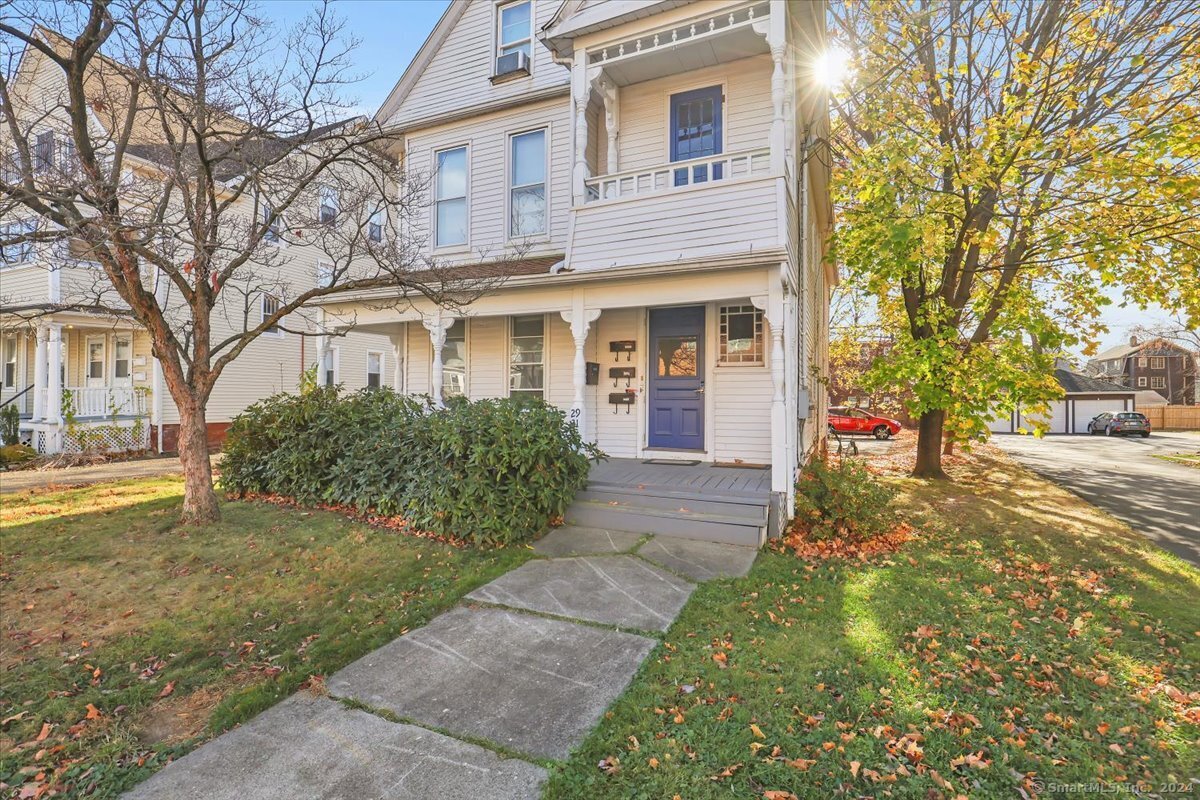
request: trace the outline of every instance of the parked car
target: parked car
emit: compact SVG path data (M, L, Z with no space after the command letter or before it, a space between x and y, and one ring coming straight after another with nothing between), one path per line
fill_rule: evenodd
M885 440L899 433L902 427L898 421L869 414L863 410L843 407L831 407L828 411L828 423L830 430L842 434L866 434L873 435L876 439Z
M1137 434L1144 438L1150 436L1151 430L1151 425L1147 417L1139 412L1104 412L1093 418L1088 424L1087 430L1089 434L1103 433L1108 436Z

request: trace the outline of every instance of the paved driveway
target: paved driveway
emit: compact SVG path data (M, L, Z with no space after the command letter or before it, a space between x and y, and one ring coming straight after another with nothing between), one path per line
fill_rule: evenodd
M992 441L1030 468L1099 506L1166 549L1200 566L1200 469L1155 458L1155 454L1200 451L1200 433L1154 433L1150 438L1073 435L1048 436L1041 439L1018 435L996 435Z

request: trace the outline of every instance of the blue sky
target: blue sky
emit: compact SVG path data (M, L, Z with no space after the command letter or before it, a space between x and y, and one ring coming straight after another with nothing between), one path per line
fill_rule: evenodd
M448 5L448 0L338 0L334 5L335 13L345 21L347 33L360 41L355 57L359 70L365 77L358 85L356 92L361 112L372 114L388 95ZM303 0L259 0L258 7L263 15L288 26L301 21L317 4Z
M347 32L361 42L354 56L359 69L364 76L356 91L360 112L372 114L388 95L447 6L449 0L338 0L333 7L345 21ZM1129 327L1141 323L1151 323L1166 319L1165 313L1157 308L1144 312L1133 307L1120 309L1115 304L1106 308L1103 318L1111 331L1100 340L1101 349L1121 343L1127 338ZM260 0L259 7L264 15L288 26L300 21L316 5L306 0Z

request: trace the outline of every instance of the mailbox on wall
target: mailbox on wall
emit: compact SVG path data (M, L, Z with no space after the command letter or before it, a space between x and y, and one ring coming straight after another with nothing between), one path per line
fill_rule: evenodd
M600 364L596 362L586 362L585 379L585 385L598 385L600 374Z
M636 394L629 390L628 392L609 393L609 402L613 407L613 414L618 413L619 408L623 406L626 408L626 414L630 413L631 407L636 403Z
M626 354L626 361L632 361L632 352L636 351L636 340L618 340L609 342L610 352L614 354L615 359L619 360L620 353Z

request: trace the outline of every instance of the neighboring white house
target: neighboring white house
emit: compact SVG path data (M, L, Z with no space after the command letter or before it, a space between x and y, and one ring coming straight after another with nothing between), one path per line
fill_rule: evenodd
M129 316L96 313L98 290L107 283L97 265L72 244L7 247L0 255L0 403L13 403L20 409L22 436L42 452L79 449L89 435L104 448L170 451L176 448L179 416L164 382L147 333ZM207 407L210 442L219 443L230 420L250 404L275 392L296 390L303 371L317 362L317 339L279 330L264 334L245 349L220 376ZM54 63L33 49L26 51L10 89L21 104L16 111L37 122L30 137L35 160L49 168L65 165L72 156L59 99L66 93L63 73ZM363 332L338 338L333 369L338 381L352 389L372 385L388 385L394 379L395 363L387 337ZM278 299L265 292L246 299L230 291L212 316L214 342L240 329L244 317L251 326L261 323ZM287 257L281 260L273 282L293 292L313 287L323 266L313 247L287 245ZM131 173L156 171L151 148L131 146L124 159ZM316 331L310 320L288 318L286 328ZM154 287L168 305L175 301L165 279ZM6 126L0 126L0 145L7 154L14 149ZM103 306L123 306L109 286ZM23 225L30 220L5 218L0 225ZM246 197L246 217L254 214Z
M411 173L430 175L430 211L411 235L428 241L429 256L460 266L464 275L500 270L509 275L502 286L461 309L440 309L418 297L404 310L384 305L388 291L330 300L324 306L330 329L353 317L358 330L388 335L395 351L394 388L405 393L478 398L525 394L540 397L569 411L583 433L612 457L768 466L776 499L790 500L798 466L824 434L828 296L837 271L824 260L830 217L827 101L810 68L825 42L824 4L778 0L683 2L478 0L452 3L376 116L402 135L402 156Z

